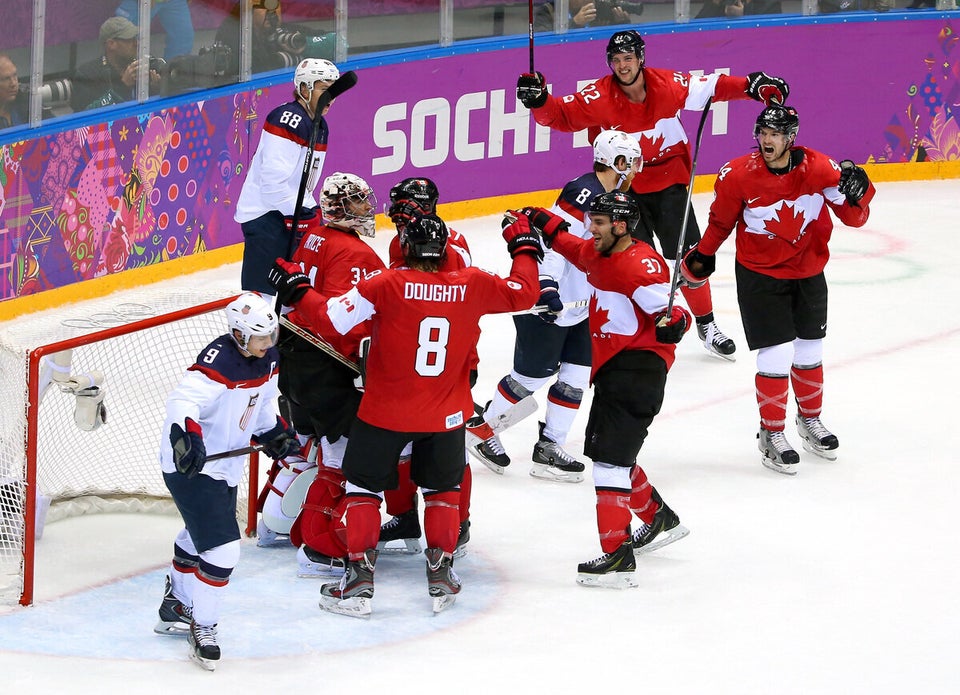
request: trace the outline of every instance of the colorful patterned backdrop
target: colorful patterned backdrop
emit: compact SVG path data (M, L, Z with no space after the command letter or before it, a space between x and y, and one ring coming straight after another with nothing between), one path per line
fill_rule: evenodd
M0 301L242 242L239 226L233 221L235 202L266 111L290 98L290 86L282 85L0 145ZM832 56L806 52L807 62L790 76L802 117L801 141L831 154L866 162L948 161L960 159L960 130L957 111L960 100L960 52L951 22L934 20L868 23L874 56L861 45L854 50L875 69L867 78L862 68L840 71ZM325 171L348 170L362 174L384 198L390 186L402 177L419 173L440 181L443 203L527 191L555 189L585 168L585 149L572 147L570 136L553 136L550 150L513 155L506 150L475 161L460 161L452 156L441 165L416 169L409 161L389 173L375 174L371 161L387 152L374 135L375 115L401 88L411 104L443 96L451 103L476 90L492 90L491 74L512 99L513 76L527 59L524 47L403 63L405 79L398 87L395 64L363 69L359 85L339 100L330 116L332 138ZM858 29L848 24L709 32L712 43L702 49L720 51L735 74L743 74L765 45L781 45L784 34L810 41L818 32L842 43L844 32ZM730 135L705 138L701 173L714 173L721 162L750 148L748 129L758 110L748 103L730 106ZM540 56L563 50L550 65L559 79L562 61L580 66L575 70L597 77L596 41L542 47ZM703 34L650 36L647 60L654 65L652 46L663 56L668 45L681 46ZM836 75L835 84L821 81L824 74ZM856 80L877 80L885 89Z

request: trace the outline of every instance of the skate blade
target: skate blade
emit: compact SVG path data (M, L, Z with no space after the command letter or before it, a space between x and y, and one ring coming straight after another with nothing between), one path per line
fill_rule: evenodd
M442 595L433 597L433 613L437 614L451 607L456 601L456 594L444 594Z
M809 443L806 439L801 439L803 449L825 460L832 461L838 460L836 450L830 450L821 448Z
M782 464L771 460L764 456L762 456L761 461L764 467L784 475L791 476L797 475L797 464Z
M422 548L419 539L397 539L392 541L378 542L377 547L377 552L382 553L396 555L414 555L422 552ZM401 540L404 545L397 545Z
M218 661L206 659L191 651L189 654L189 659L205 670L211 672L215 671Z
M365 619L369 619L372 612L372 599L363 597L354 597L346 599L337 599L333 597L328 597L322 596L319 605L321 609L329 612L356 618Z
M307 578L332 579L336 580L342 577L344 573L344 568L334 568L324 566L317 568L310 568L298 567L297 578Z
M173 623L161 621L153 628L156 634L172 636L186 636L189 632L189 623Z
M468 552L466 545L464 545L456 548L452 554L453 559L459 559L466 556Z
M579 585L587 587L596 588L622 589L635 588L639 585L634 572L614 572L606 574L594 574L578 573L576 581Z
M555 482L572 483L578 483L583 481L584 477L583 472L570 472L561 470L546 464L542 464L534 463L529 473L531 477Z
M293 547L288 535L279 535L277 536L260 538L258 537L256 545L261 548Z
M485 466L496 474L500 475L504 474L505 467L500 466L490 461L476 451L474 447L470 447L468 450L470 454L480 461Z
M635 556L652 552L677 541L685 537L690 533L689 529L681 524L679 524L671 529L662 531L651 543L634 549Z

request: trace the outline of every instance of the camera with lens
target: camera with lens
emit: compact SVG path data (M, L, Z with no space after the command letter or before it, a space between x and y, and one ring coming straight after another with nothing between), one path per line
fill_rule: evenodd
M148 69L151 71L156 71L160 76L165 76L167 72L168 66L167 62L163 59L151 56L148 56L149 65Z
M266 44L273 50L297 54L301 53L307 45L307 38L301 31L290 30L279 27L274 31L266 36Z
M212 45L203 47L199 50L198 55L182 55L171 59L169 67L169 80L171 88L176 90L196 88L207 88L219 85L225 82L223 78L236 72L236 67L233 60L233 52L230 46L220 41L215 41Z
M69 104L72 97L72 81L67 78L43 83L40 87L41 100L44 107L49 107L56 104ZM29 85L25 85L21 87L21 91L29 92Z
M642 3L626 2L615 0L593 0L596 13L596 18L592 25L606 25L618 23L618 20L614 14L614 9L620 9L629 14L634 15L642 15L644 7Z

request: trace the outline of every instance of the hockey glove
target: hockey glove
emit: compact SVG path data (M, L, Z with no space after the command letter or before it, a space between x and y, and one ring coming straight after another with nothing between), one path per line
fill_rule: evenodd
M395 202L390 205L387 214L396 227L398 231L402 231L415 216L428 214L426 210L416 201L408 199L403 199Z
M301 268L298 264L277 258L267 277L268 281L276 290L279 301L284 305L291 306L301 299L311 285L309 277L303 273Z
M309 208L301 208L300 216L297 222L297 236L302 237L309 229L317 224L318 220L316 212ZM284 216L284 224L287 231L289 232L293 231L293 216Z
M531 109L542 107L547 101L548 94L545 77L539 72L521 74L517 83L517 98L526 108Z
M752 72L747 77L746 94L753 99L762 102L766 105L773 103L784 104L789 95L789 87L786 81L779 77L769 76L763 72Z
M858 166L852 160L844 160L839 163L841 169L841 173L838 188L839 192L845 195L848 203L853 206L858 206L858 203L865 194L869 185L869 179L864 169Z
M569 224L561 217L542 208L530 207L525 207L519 212L529 219L531 227L540 233L548 247L552 246L553 241L558 233L569 229Z
M670 344L674 344L679 343L686 331L688 326L686 313L680 306L674 306L669 316L665 310L658 313L654 318L656 326L655 330L656 338L659 343Z
M550 276L542 275L539 280L540 284L540 297L534 308L534 310L541 319L546 322L551 324L555 322L559 314L563 311L564 307L559 294L557 281Z
M202 471L206 460L206 451L202 436L202 430L199 424L190 418L185 418L185 428L176 423L171 424L170 439L173 450L174 462L178 472L185 475L189 478L193 478Z
M274 460L279 460L299 452L301 447L295 431L282 417L278 416L276 425L268 431L252 437L253 441L261 445L264 453Z
M707 255L703 254L694 246L683 258L680 265L681 283L693 289L699 288L705 284L709 276L715 271L716 265L716 259L715 255Z
M502 236L507 243L507 247L511 257L515 258L518 254L527 253L534 255L538 262L543 259L544 254L540 237L535 230L531 230L528 219L518 212L512 211L504 217L502 222L503 226Z

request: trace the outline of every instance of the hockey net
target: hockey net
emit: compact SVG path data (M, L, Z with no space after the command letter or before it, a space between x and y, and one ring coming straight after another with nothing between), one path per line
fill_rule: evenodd
M96 300L75 312L69 308L26 316L0 327L0 472L0 603L32 604L36 544L46 523L81 514L107 512L143 512L177 514L163 480L158 459L167 396L205 345L228 330L223 308L236 294L236 290L210 288L202 291L133 294L128 301ZM249 535L255 526L257 460L254 454L238 490L238 518Z

